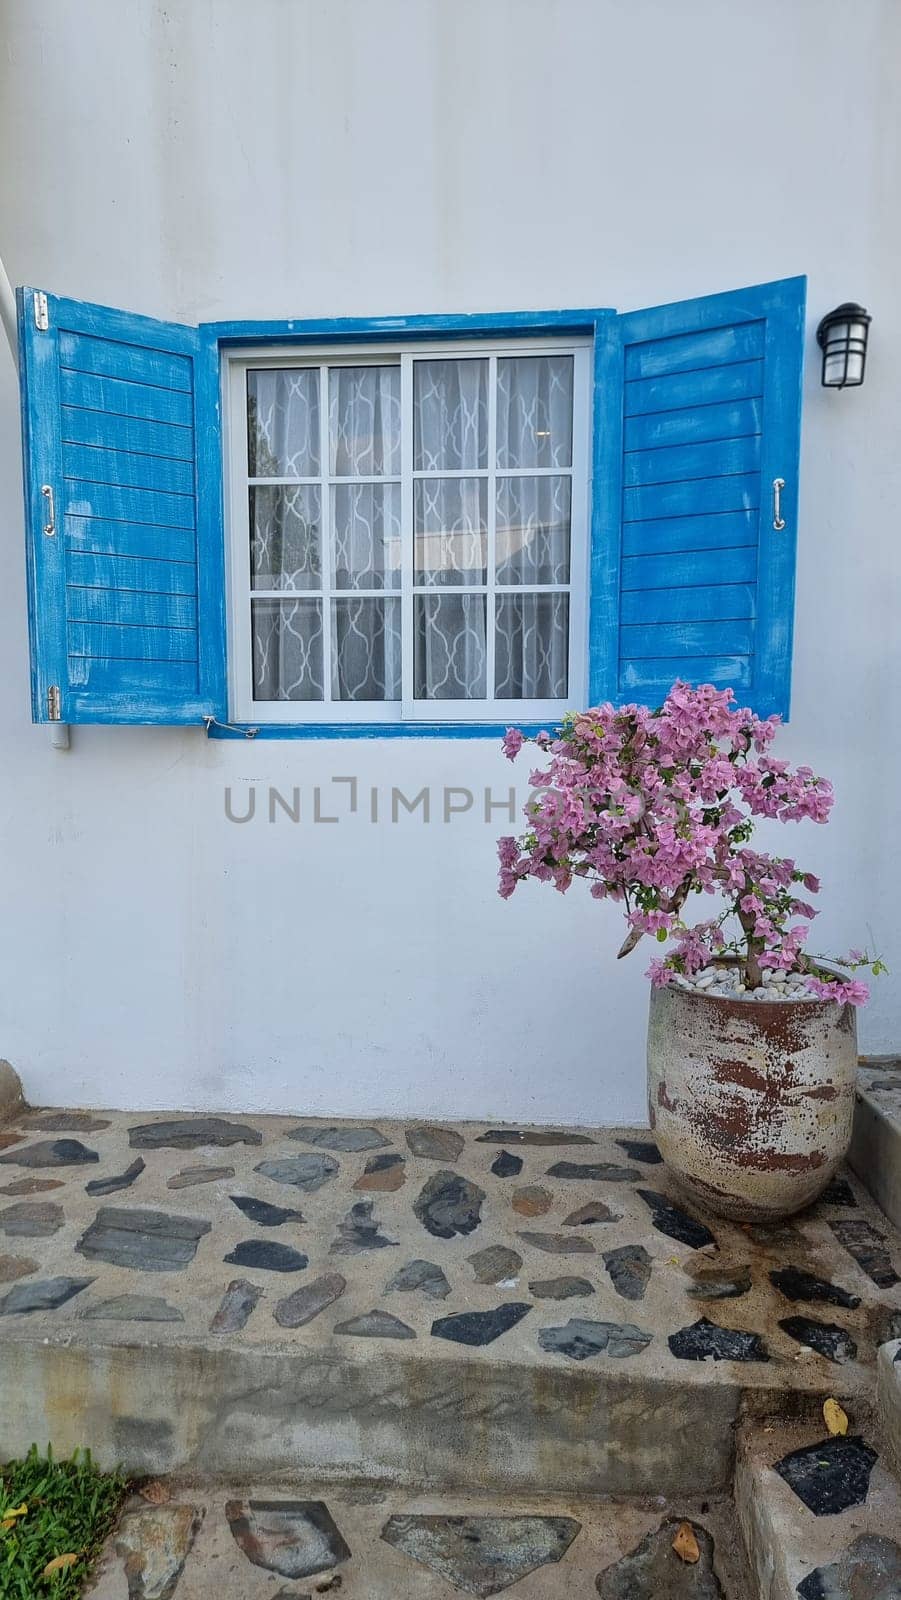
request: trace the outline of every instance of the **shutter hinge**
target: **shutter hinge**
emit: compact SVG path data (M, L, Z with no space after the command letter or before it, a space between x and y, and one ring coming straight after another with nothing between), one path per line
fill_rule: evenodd
M33 308L35 325L38 331L47 331L49 327L49 319L47 295L42 291L33 291Z
M49 685L47 692L48 719L53 722L59 722L61 719L61 697L59 685Z

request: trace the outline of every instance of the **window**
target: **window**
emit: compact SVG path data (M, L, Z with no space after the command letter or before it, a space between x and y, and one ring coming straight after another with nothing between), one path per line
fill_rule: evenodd
M418 345L408 350L336 348L315 355L270 351L230 357L227 371L230 532L231 685L234 716L259 722L483 721L556 716L586 692L591 351L589 341Z

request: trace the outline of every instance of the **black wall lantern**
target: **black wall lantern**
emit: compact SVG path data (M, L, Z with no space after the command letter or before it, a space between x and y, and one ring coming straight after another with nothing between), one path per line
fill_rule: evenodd
M841 388L861 385L864 380L870 314L858 303L844 303L823 317L817 329L817 341L823 352L822 386Z

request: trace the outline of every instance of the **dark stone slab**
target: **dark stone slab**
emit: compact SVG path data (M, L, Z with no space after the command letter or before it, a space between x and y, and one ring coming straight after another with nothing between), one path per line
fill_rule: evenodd
M252 1222L263 1227L271 1227L280 1226L289 1221L304 1222L305 1218L299 1210L274 1205L254 1197L239 1195L230 1195L231 1202Z
M523 1163L522 1158L514 1155L506 1150L502 1150L492 1163L490 1169L493 1174L503 1179L517 1175L522 1171Z
M414 1259L398 1271L386 1285L386 1292L410 1292L419 1291L431 1298L443 1300L451 1293L451 1287L443 1271L437 1265L422 1259Z
M346 1288L346 1281L340 1273L326 1273L310 1283L303 1286L278 1302L274 1312L276 1322L284 1328L296 1328L306 1325L342 1296Z
M0 1186L0 1194L7 1196L27 1196L51 1191L63 1187L63 1180L28 1177L15 1180L5 1185Z
M512 1208L517 1214L529 1217L534 1217L546 1214L550 1210L553 1203L553 1196L549 1190L539 1185L527 1185L514 1191L512 1197Z
M330 1255L351 1255L398 1245L398 1241L393 1241L379 1231L380 1224L373 1216L373 1202L356 1202L338 1228L338 1236L330 1247Z
M183 1169L168 1179L167 1186L170 1190L178 1190L210 1182L234 1178L236 1170L231 1166L196 1166Z
M548 1147L570 1145L593 1145L597 1142L588 1136L571 1131L553 1131L533 1129L520 1130L504 1129L493 1129L479 1136L476 1142L499 1144L516 1144L523 1146Z
M228 1333L237 1332L244 1328L264 1292L262 1288L244 1279L239 1279L231 1281L210 1324L210 1331L216 1333Z
M481 1312L467 1312L436 1319L431 1326L431 1335L469 1346L482 1346L492 1343L517 1324L532 1308L528 1303L509 1302L493 1309Z
M413 1204L414 1214L431 1235L449 1240L456 1235L469 1235L479 1226L481 1219L481 1206L485 1198L485 1192L472 1182L453 1172L441 1170L428 1179Z
M182 1313L162 1298L132 1294L123 1294L87 1306L79 1312L79 1317L85 1320L103 1320L149 1322L184 1322Z
M605 1568L596 1578L596 1588L601 1600L722 1600L723 1593L713 1565L714 1543L708 1531L698 1523L690 1523L700 1552L697 1563L686 1563L674 1552L673 1542L681 1524L679 1518L665 1520L656 1531L650 1531L629 1554Z
M879 1232L865 1219L849 1219L832 1220L829 1225L834 1234L865 1273L881 1288L890 1288L901 1281L892 1263L885 1236Z
M158 1506L147 1506L123 1516L115 1535L115 1551L122 1560L128 1591L128 1600L172 1600L204 1515L203 1510L189 1504L165 1504Z
M890 1538L870 1533L862 1533L856 1538L835 1562L812 1571L796 1588L800 1600L894 1600L901 1595L901 1546Z
M225 1511L233 1537L245 1556L255 1565L291 1579L297 1579L329 1571L350 1558L351 1552L324 1502L292 1500L266 1501L245 1501L231 1500L226 1502Z
M641 1175L636 1169L609 1163L577 1163L563 1160L555 1163L547 1169L547 1176L565 1180L579 1180L618 1183L630 1183L638 1180Z
M836 1363L844 1363L854 1360L857 1354L857 1345L847 1330L835 1324L821 1322L805 1316L796 1316L780 1320L778 1326L794 1340Z
M643 1246L638 1244L622 1246L604 1253L602 1257L616 1292L622 1297L632 1301L643 1300L651 1275L652 1259Z
M377 1192L394 1192L405 1184L405 1158L399 1154L389 1152L372 1157L366 1162L363 1173L353 1186L356 1191Z
M318 1153L298 1156L291 1156L262 1161L253 1170L278 1183L295 1187L307 1193L315 1192L334 1177L340 1168L338 1162L330 1155Z
M226 1263L254 1270L263 1270L279 1272L295 1272L307 1268L309 1257L287 1245L271 1240L252 1239L240 1242L223 1258Z
M531 1246L546 1253L565 1255L595 1253L595 1247L590 1240L579 1234L570 1235L532 1231L520 1231L517 1236Z
M129 1188L140 1174L145 1170L145 1163L142 1157L137 1157L121 1174L103 1178L94 1179L87 1182L85 1186L86 1191L90 1196L101 1197Z
M65 1276L60 1276L28 1283L16 1283L0 1301L0 1316L31 1313L56 1309L77 1295L94 1282L93 1278L77 1279Z
M638 1193L652 1212L652 1225L660 1232L694 1249L699 1249L709 1245L716 1245L716 1238L705 1225L657 1192L639 1188Z
M422 1158L447 1162L453 1164L458 1158L465 1145L465 1137L453 1129L430 1126L417 1126L406 1129L405 1135L406 1142L412 1154Z
M616 1139L616 1143L624 1152L629 1160L648 1165L662 1164L662 1158L655 1142L624 1139Z
M623 1359L640 1353L651 1341L653 1335L633 1325L576 1318L571 1318L567 1325L539 1329L538 1343L545 1352L562 1355L579 1362L604 1352L613 1359Z
M393 1314L375 1309L336 1325L334 1329L335 1334L357 1337L372 1337L410 1340L416 1337L415 1331Z
M303 1125L290 1130L286 1136L292 1140L311 1145L317 1148L331 1151L352 1153L387 1147L392 1142L379 1129L369 1126L337 1126L319 1127Z
M62 1227L64 1220L64 1211L61 1205L48 1201L22 1201L0 1210L0 1231L10 1237L32 1237L39 1238L50 1237Z
M871 1471L879 1455L858 1435L833 1436L819 1443L793 1451L774 1464L774 1469L793 1490L811 1512L818 1516L836 1514L866 1501Z
M0 1283L10 1283L39 1270L39 1265L36 1261L26 1258L7 1255L0 1255Z
M686 1292L689 1297L699 1300L710 1300L740 1297L749 1292L752 1286L752 1275L750 1269L745 1267L733 1268L713 1266L697 1268L690 1273L691 1283Z
M58 1139L43 1141L15 1149L0 1155L0 1164L20 1165L30 1168L57 1168L67 1166L92 1164L100 1160L98 1152L89 1149L77 1139Z
M593 1200L569 1213L563 1220L563 1226L583 1226L613 1222L621 1220L620 1215L611 1211L601 1200Z
M861 1302L859 1297L824 1279L802 1269L789 1266L769 1272L770 1280L785 1298L795 1302L819 1302L851 1309L857 1308Z
M154 1271L183 1270L194 1258L199 1240L210 1232L211 1224L206 1221L164 1213L154 1210L101 1207L93 1222L78 1241L75 1249L86 1257L137 1270Z
M588 1280L580 1277L563 1275L552 1279L532 1281L529 1285L529 1291L535 1298L542 1299L563 1300L574 1297L586 1297L594 1294L594 1287Z
M836 1206L847 1208L855 1208L859 1207L859 1202L850 1184L844 1178L833 1178L820 1195L819 1200L820 1204Z
M129 1130L129 1141L132 1148L145 1149L171 1148L185 1150L208 1146L224 1148L237 1144L258 1145L262 1143L262 1132L245 1124L216 1117L194 1117L167 1120L138 1125Z
M108 1119L95 1118L90 1112L65 1111L32 1114L18 1119L21 1127L33 1131L90 1133L102 1131L111 1125Z
M739 1362L765 1362L769 1360L769 1353L760 1335L754 1332L722 1328L703 1317L695 1323L670 1336L667 1342L672 1354L680 1359L693 1361L714 1360L727 1360Z
M496 1286L508 1280L515 1279L522 1265L522 1258L517 1252L503 1245L493 1245L478 1251L467 1258L473 1270L477 1283Z
M392 1515L381 1532L383 1540L447 1580L456 1589L481 1598L498 1594L538 1568L560 1561L581 1530L581 1524L572 1518L553 1516L478 1516Z

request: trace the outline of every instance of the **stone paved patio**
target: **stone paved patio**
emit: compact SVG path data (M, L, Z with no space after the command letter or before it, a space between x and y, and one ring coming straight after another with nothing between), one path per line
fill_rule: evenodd
M0 1132L0 1342L37 1338L82 1343L177 1345L212 1338L279 1347L404 1343L405 1356L564 1366L600 1359L706 1386L739 1378L743 1387L852 1390L866 1379L877 1346L901 1324L898 1241L855 1177L842 1176L812 1210L777 1229L763 1230L723 1222L680 1200L647 1135L637 1131L550 1132L545 1130L309 1123L285 1117L221 1118L48 1112L26 1114Z

